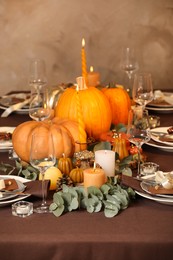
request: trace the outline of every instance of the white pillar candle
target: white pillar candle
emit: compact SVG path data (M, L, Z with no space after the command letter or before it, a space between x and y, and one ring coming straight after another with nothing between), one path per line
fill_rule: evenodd
M112 177L110 176L115 176L115 152L110 150L99 150L95 152L95 162L99 164L103 169L105 172L106 176Z

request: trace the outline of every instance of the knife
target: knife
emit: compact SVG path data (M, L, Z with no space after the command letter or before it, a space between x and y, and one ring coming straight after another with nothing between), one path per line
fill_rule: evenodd
M30 102L30 98L28 99L24 100L26 101L20 102L9 107L1 114L1 117L8 117L8 114L9 116L12 112L17 110L21 108Z

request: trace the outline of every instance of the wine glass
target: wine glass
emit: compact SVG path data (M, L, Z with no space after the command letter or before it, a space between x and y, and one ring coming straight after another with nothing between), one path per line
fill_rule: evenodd
M30 62L29 71L29 85L35 87L35 88L39 88L40 84L42 86L47 84L46 69L45 61L41 59L35 59Z
M127 133L127 137L130 142L136 145L138 153L138 163L137 178L140 178L141 176L140 163L140 150L143 144L149 142L150 138L150 129L149 125L148 112L147 110L143 110L143 108L142 106L138 106L136 107L135 107L129 111L128 120Z
M122 49L121 63L120 65L122 70L125 71L128 77L129 81L129 89L126 90L129 91L131 90L131 84L132 76L135 70L136 71L139 67L135 54L135 51L133 47L126 47Z
M51 110L49 102L49 91L47 87L45 86L40 85L40 86L36 88L35 86L33 87L31 87L31 99L29 106L29 116L33 119L37 121L42 121L46 119L50 116L51 112Z
M44 184L45 186L44 178L45 172L48 168L53 166L56 162L56 159L54 149L53 139L51 134L45 133L47 134L39 133L39 132L32 135L31 145L30 156L30 163L31 165L39 170L42 176L42 202L40 206L35 209L35 212L40 213L45 213L49 212L49 207L46 202Z
M134 78L134 82L132 92L132 97L134 101L138 104L143 106L143 109L145 109L146 105L153 100L154 96L152 82L152 78L150 73L142 73L142 72L138 74L135 74Z

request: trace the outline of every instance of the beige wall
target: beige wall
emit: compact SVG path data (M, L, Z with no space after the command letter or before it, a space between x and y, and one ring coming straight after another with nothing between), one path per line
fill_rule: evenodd
M4 94L8 91L16 89L28 89L27 78L29 60L33 58L43 58L46 60L48 81L51 86L62 82L74 82L76 77L81 75L81 41L83 36L86 42L87 66L93 65L95 69L100 72L102 84L106 84L113 81L118 83L125 84L126 78L119 65L120 61L120 53L122 45L134 44L138 54L138 59L141 70L147 70L151 72L153 77L154 89L165 88L173 89L173 0L67 0L0 0L0 95Z

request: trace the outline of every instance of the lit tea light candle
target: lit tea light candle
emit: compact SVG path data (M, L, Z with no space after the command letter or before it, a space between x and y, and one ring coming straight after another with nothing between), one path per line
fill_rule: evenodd
M88 83L88 87L94 87L100 84L100 75L99 73L94 71L93 66L91 66L90 69L90 71L87 76Z
M105 173L103 169L97 168L93 167L95 168L90 168L86 169L83 171L84 175L84 187L87 188L91 186L94 186L100 188L106 181L106 177Z
M112 177L110 176L115 176L115 152L110 150L99 150L95 152L95 162L99 164L103 169L106 175L107 176Z
M85 44L85 40L83 37L82 42L82 48L81 52L82 66L82 75L85 79L85 80L87 84L87 68L86 59Z

